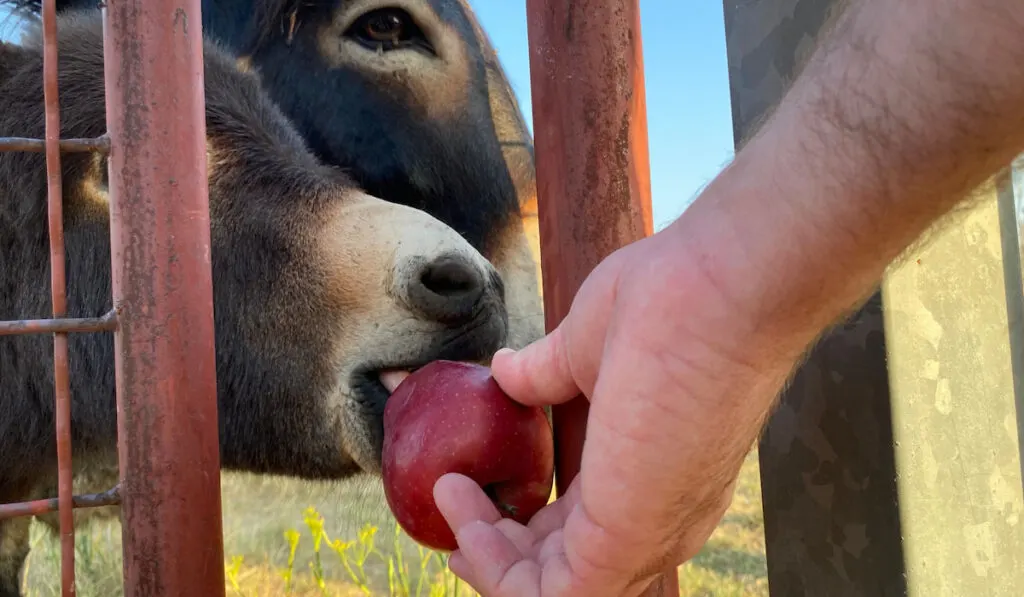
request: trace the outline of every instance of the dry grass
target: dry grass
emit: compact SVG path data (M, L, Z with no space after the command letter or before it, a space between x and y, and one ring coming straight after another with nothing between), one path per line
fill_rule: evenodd
M440 554L424 550L398 531L378 488L370 479L362 478L342 484L316 484L283 479L242 475L223 476L224 527L228 594L240 597L264 597L290 595L297 597L343 597L363 595L471 596L475 593L447 572ZM759 480L755 451L747 459L733 505L699 556L679 569L681 594L688 597L767 597L767 588ZM96 523L80 530L76 542L77 593L82 597L119 597L123 594L121 582L121 537L118 523ZM59 596L59 551L56 541L34 524L33 539L36 543L28 563L26 585L28 597Z

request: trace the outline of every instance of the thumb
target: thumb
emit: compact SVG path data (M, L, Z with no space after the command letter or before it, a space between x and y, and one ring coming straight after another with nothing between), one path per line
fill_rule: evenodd
M571 371L563 328L559 326L549 334L518 351L505 348L498 350L493 357L491 365L492 375L501 388L516 401L529 405L550 405L565 402L579 395L580 391Z

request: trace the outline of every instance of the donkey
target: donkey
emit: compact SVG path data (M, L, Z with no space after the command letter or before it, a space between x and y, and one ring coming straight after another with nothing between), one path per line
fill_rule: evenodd
M204 34L226 46L243 66L257 72L267 93L293 121L313 152L324 162L342 167L368 194L423 210L454 228L497 267L505 282L510 321L509 346L520 347L543 334L533 143L515 96L493 48L466 0L201 0ZM0 0L22 14L39 15L41 0ZM99 6L101 0L56 0L57 9Z
M234 58L209 42L204 49L207 133L220 449L224 470L287 475L307 479L344 479L360 472L379 473L383 407L390 393L379 377L385 371L416 368L436 359L484 361L506 341L508 322L500 274L462 236L425 212L368 195L340 169L323 164L264 92L254 74L240 71ZM0 338L0 503L52 495L56 477L51 339L37 336ZM43 154L0 152L0 319L46 316L48 307L47 186ZM66 154L62 163L70 317L97 316L111 309L110 233L105 159L87 154ZM76 483L86 480L93 490L117 481L117 457L113 343L111 334L81 334L70 337L73 447ZM59 83L63 136L93 137L106 130L102 24L97 11L63 12L59 24ZM41 42L37 34L23 47L0 43L0 131L17 136L41 137L44 131ZM19 596L19 572L28 553L28 518L0 522L0 597ZM42 520L55 526L54 515Z

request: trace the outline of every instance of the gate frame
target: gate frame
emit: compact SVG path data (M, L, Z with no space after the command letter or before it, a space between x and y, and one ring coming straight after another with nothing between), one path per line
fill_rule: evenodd
M223 596L225 592L217 408L213 332L213 305L207 177L201 0L135 0L103 5L107 134L95 139L60 139L56 1L43 0L41 13L43 35L45 139L2 138L0 150L46 152L51 276L52 319L0 322L0 335L53 333L58 465L58 497L0 506L0 519L58 511L60 523L62 596L75 596L73 508L121 505L125 597L155 597L167 594ZM61 152L102 152L108 154L113 309L101 318L67 318ZM120 483L103 493L73 496L67 333L114 332Z
M52 319L0 322L0 334L54 334L60 483L57 498L26 503L0 505L0 519L58 510L61 523L62 596L75 595L73 508L121 504L125 597L154 597L170 594L225 595L216 392L203 79L201 0L112 1L103 5L105 75L108 134L96 139L59 139L55 1L42 0L47 122L45 140L0 138L0 151L46 151L52 263L53 313ZM543 292L548 331L564 317L580 284L601 260L616 249L653 233L639 0L582 0L570 8L542 0L527 0L536 153ZM114 309L102 318L66 319L60 154L64 151L96 151L109 153L111 249ZM120 484L104 493L72 496L69 387L67 376L67 333L112 332L115 336ZM579 469L588 406L582 397L554 409L558 492L562 494ZM646 595L679 596L675 567L651 586ZM575 165L582 161L598 164L599 176L589 179ZM608 231L600 239L580 233L595 220ZM588 123L583 105L600 105L603 117ZM623 146L618 138L622 121L629 123L629 142Z
M125 597L184 595L224 596L226 590L222 526L220 453L216 381L201 0L138 0L107 3L103 10L107 119L111 145L108 167L109 177L113 296L119 319L115 348L119 449L121 476Z

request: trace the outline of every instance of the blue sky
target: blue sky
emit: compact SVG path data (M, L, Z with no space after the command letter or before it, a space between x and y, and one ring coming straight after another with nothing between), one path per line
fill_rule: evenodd
M722 1L641 0L641 26L643 35L654 219L656 229L679 216L700 189L726 165L733 155L732 129ZM529 61L525 0L469 0L496 48L527 118L531 123Z

